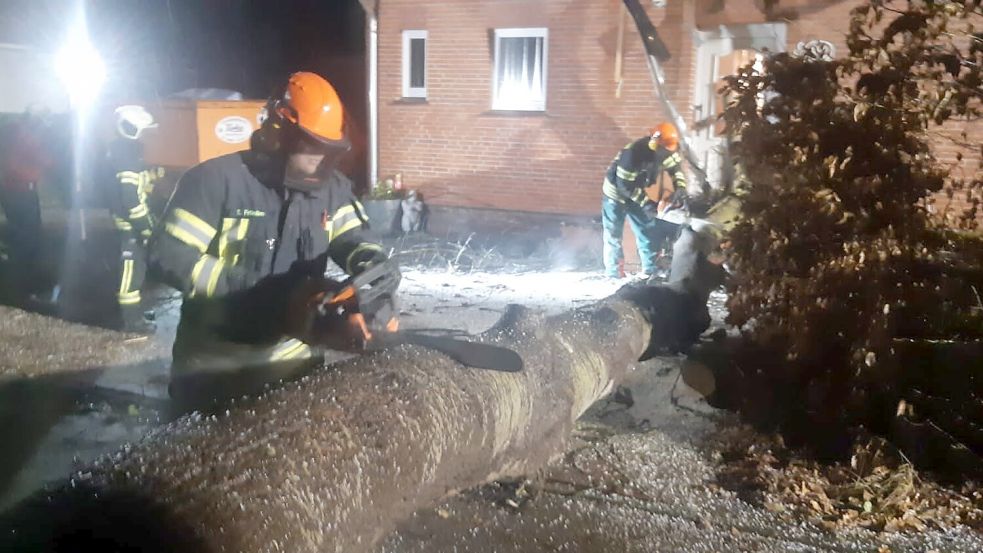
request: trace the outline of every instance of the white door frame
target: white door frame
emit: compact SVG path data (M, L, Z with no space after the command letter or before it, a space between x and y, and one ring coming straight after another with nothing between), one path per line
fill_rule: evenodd
M786 23L766 23L728 26L720 26L715 29L694 32L694 37L697 53L695 82L693 89L694 120L701 120L716 116L716 82L719 77L719 58L737 50L748 49L776 53L786 51ZM710 186L716 189L729 179L725 165L727 159L726 140L713 134L716 125L709 125L704 129L694 132L692 142L695 155L704 166Z
M696 114L696 119L700 120L713 115L716 93L714 86L717 70L718 58L729 54L736 50L747 49L762 51L766 50L773 53L786 51L787 31L786 23L774 23L752 24L726 26L722 25L712 30L694 32L694 40L697 51L697 59L693 103L694 108L700 107L700 113ZM710 138L712 134L712 127L701 132L705 138Z

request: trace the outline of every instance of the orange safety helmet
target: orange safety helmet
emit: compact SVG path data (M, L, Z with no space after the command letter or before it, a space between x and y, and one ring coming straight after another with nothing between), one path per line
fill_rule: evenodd
M663 122L651 130L651 139L659 145L664 147L670 151L676 151L679 144L679 136L677 128L671 123Z
M349 148L350 144L345 132L345 112L344 107L336 90L326 79L312 72L296 72L290 76L281 97L274 98L269 112L271 116L295 125L309 137L323 144Z

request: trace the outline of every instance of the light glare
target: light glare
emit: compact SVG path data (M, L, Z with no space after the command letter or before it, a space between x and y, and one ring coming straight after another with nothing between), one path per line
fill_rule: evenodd
M106 76L105 66L98 52L90 42L86 26L82 23L75 26L66 42L56 56L56 70L67 91L73 108L78 108L90 105L97 96Z

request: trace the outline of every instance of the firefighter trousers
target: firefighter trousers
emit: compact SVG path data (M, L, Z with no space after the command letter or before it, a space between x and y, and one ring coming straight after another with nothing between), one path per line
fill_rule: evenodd
M120 250L119 254L117 299L123 328L137 328L143 321L143 309L141 305L141 291L146 275L146 250L141 239L131 230L119 230Z
M603 250L605 275L618 278L623 268L624 253L622 243L624 224L626 217L634 232L640 260L642 272L652 275L656 270L656 258L660 250L673 242L679 231L679 225L651 217L637 204L627 200L622 203L603 195L602 200Z

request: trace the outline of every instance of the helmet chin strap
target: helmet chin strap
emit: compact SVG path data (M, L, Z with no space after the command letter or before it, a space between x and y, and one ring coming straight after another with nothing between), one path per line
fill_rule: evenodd
M289 164L287 161L289 154L283 155L283 185L287 188L300 191L309 192L323 188L328 185L328 180L335 169L341 157L338 153L328 152L325 155L314 174L309 176L293 175L289 169Z
M301 178L293 177L285 173L283 180L283 184L285 188L298 191L307 192L312 192L324 188L327 183L327 179L315 177Z
M283 120L279 114L273 114L251 138L251 150L258 177L270 186L282 186L287 189L312 192L327 186L329 178L348 148L338 148L326 147L322 161L313 175L300 175L292 174L289 161L290 155L297 150L299 141L303 139L301 131Z

